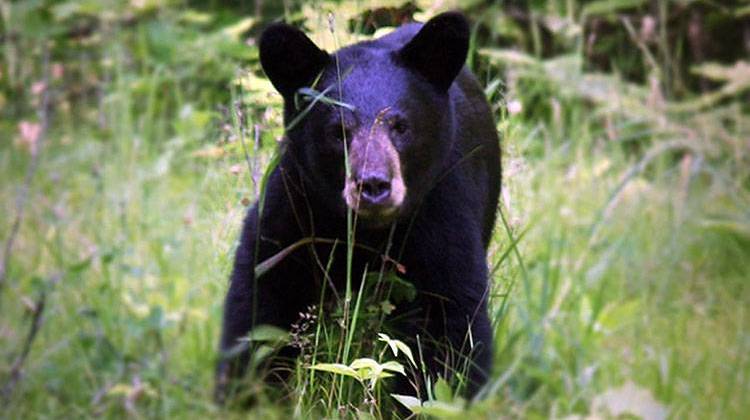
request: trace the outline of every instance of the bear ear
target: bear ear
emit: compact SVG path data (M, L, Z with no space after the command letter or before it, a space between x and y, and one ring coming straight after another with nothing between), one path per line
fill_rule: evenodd
M261 64L266 74L274 86L284 98L291 98L298 89L311 83L329 61L330 57L326 52L320 49L300 30L292 26L282 23L275 23L265 29L261 36L259 44L259 52Z
M447 91L465 63L468 51L470 34L469 25L465 17L457 12L447 12L438 15L429 20L419 31L398 53L401 59L409 67L414 69L440 90Z

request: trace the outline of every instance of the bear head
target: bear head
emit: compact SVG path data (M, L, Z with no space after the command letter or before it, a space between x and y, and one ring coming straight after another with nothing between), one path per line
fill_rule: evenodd
M365 227L382 228L413 213L446 168L456 128L451 91L452 84L464 65L469 45L469 26L460 13L449 12L436 16L423 25L411 24L377 40L358 43L331 54L319 49L300 29L281 23L271 25L263 33L259 43L261 64L270 81L283 97L287 148L316 202L324 205L335 214L344 215L348 207L355 212Z

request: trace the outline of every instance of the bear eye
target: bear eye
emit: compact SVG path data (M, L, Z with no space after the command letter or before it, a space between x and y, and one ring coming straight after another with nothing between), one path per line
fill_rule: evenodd
M344 127L340 124L333 124L327 128L327 135L326 135L328 139L333 140L337 142L343 142L344 140L349 141L351 138L351 132L349 128Z
M397 119L392 122L391 128L396 134L401 135L405 134L408 130L409 129L408 125L406 121L402 119Z

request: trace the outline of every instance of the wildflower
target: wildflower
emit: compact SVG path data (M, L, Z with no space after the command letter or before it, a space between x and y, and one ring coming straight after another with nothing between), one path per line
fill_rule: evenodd
M23 120L18 125L19 135L16 144L27 150L32 154L36 153L38 149L38 143L41 133L41 124Z

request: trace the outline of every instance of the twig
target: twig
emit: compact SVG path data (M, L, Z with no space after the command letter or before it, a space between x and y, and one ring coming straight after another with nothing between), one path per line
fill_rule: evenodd
M16 358L10 370L9 377L0 394L3 400L7 402L11 397L16 385L21 378L22 369L30 351L33 343L42 325L43 319L43 315L46 305L47 293L47 289L42 289L38 297L35 302L33 309L33 317L25 340L21 352ZM56 275L50 283L54 284L59 280L60 276Z
M3 253L0 257L0 291L1 293L7 276L7 266L12 254L13 247L22 221L32 181L38 166L39 156L49 126L50 102L49 71L49 50L45 47L43 62L43 82L45 87L42 93L42 98L41 103L37 111L40 121L41 127L33 143L36 147L31 147L31 160L26 172L23 183L16 197L15 204L16 214L9 234L5 241Z

